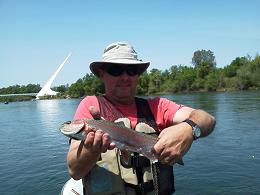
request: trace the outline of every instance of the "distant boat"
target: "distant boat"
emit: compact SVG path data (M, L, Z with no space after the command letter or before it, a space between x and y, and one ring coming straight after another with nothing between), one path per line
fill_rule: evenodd
M7 101L5 102L3 103L5 104L9 104L9 102Z

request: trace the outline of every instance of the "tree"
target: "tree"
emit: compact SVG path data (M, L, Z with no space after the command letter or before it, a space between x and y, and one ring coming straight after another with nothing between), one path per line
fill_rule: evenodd
M207 50L198 50L194 52L192 59L192 63L195 67L196 68L201 66L205 66L206 63L208 65L210 69L215 68L216 68L216 63L214 54L211 50L205 51Z
M238 87L240 90L244 90L248 89L251 85L251 81L250 79L252 72L250 71L250 67L246 65L245 65L241 67L240 67L237 72L238 83Z
M140 76L138 80L137 90L137 94L139 95L144 95L148 94L149 86L149 76L147 72L145 72L141 75Z
M59 85L61 86L53 87L53 90L58 92L61 93L65 93L68 89L68 85Z
M168 91L173 92L181 91L186 90L184 91L190 90L196 76L194 70L194 68L181 65L177 66L175 65L170 67L170 72L168 82L167 80Z
M90 94L92 95L100 93L104 93L104 88L103 84L100 79L97 78L94 74L90 73L91 74L87 74L83 77L83 81L82 84L84 88L85 94Z
M239 68L243 66L248 64L250 61L250 57L237 57L236 59L232 61L230 65L229 65L224 68L224 72L225 76L229 77L233 77L237 75L237 72Z
M161 91L160 90L161 85L163 82L162 74L161 70L156 69L152 69L149 75L149 89L148 93L151 94L157 93Z
M217 89L219 85L219 81L218 76L216 71L214 72L212 72L206 76L206 80L205 87L207 91L216 91L216 89Z
M258 55L256 55L255 59L252 61L251 66L251 71L252 73L250 79L252 84L256 87L260 87L260 56Z
M6 88L1 88L0 90L0 94L13 94L30 93L35 93L39 92L41 88L39 84L35 85L36 84L27 84L29 85L24 86L26 85L19 86L21 85L16 85L10 86Z
M82 79L78 79L75 84L74 82L69 88L68 93L70 97L75 98L81 97L85 95L84 87Z

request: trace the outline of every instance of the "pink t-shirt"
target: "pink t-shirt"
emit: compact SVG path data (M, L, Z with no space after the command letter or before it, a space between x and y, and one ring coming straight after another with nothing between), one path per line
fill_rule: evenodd
M156 121L158 127L160 131L167 127L171 126L173 123L173 118L176 112L183 106L164 98L156 97L157 98L153 98L147 99L149 105ZM90 105L91 106L95 106L98 110L100 110L98 101L96 97L97 96L86 96L80 103L78 107L74 116L74 119L93 118L88 109ZM133 104L129 105L116 105L116 108L125 116L129 118L131 122L131 126L134 128L136 126L137 120L137 113L135 101Z

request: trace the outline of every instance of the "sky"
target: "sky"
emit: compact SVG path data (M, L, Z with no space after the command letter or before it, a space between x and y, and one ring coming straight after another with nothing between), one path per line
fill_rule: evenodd
M254 58L260 51L260 0L254 0L143 0L133 0L129 1L115 0L76 1L60 0L0 0L0 88L16 85L39 84L43 86L71 51L72 54L54 81L53 86L72 84L90 72L89 65L92 61L100 60L104 49L108 44L118 41L125 41L133 45L140 59L152 62L148 70L155 68L162 70L168 69L173 65L185 65L190 66L194 52L198 50L210 50L214 53L218 67L224 67L231 63L235 58L249 55Z

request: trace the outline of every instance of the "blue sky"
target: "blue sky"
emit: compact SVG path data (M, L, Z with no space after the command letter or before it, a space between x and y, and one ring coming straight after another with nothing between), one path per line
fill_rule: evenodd
M164 70L173 65L191 65L191 61L194 51L203 49L214 51L218 67L224 67L237 57L249 55L253 57L260 52L260 0L166 0L162 1L144 0L121 1L117 0L76 1L56 0L21 0L0 0L0 88L15 85L39 84L43 86L48 79L54 72L69 53L73 53L57 77L52 86L70 84L83 77L86 73L90 73L89 66L90 62L101 59L102 51L109 43L117 41L127 41L134 46L141 59L152 62L149 69L156 68Z

